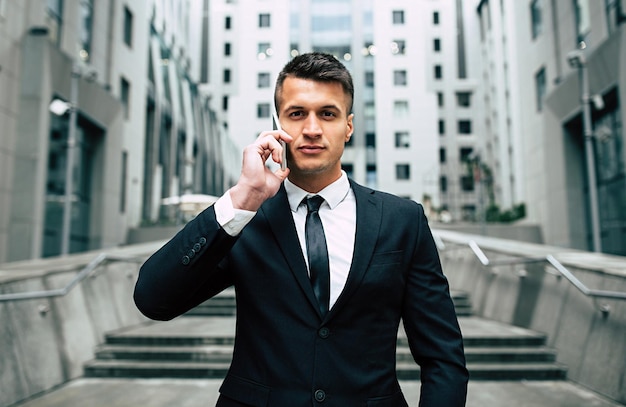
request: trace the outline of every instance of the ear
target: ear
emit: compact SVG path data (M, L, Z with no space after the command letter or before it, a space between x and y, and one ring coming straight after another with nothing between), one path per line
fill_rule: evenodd
M347 119L346 126L346 131L345 142L347 143L350 139L353 133L354 129L353 121L354 115L355 114L350 114Z

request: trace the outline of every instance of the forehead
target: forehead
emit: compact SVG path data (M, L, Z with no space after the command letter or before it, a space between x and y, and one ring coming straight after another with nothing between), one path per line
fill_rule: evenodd
M307 107L319 104L328 105L336 105L341 111L346 111L349 103L349 97L345 92L340 82L332 81L318 81L294 77L288 77L284 80L279 97L280 104L281 109L293 106Z

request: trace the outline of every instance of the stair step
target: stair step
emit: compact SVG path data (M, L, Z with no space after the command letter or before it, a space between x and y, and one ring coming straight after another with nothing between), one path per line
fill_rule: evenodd
M208 363L186 362L161 362L139 361L122 361L97 360L86 363L84 369L85 377L133 378L224 378L231 363Z
M511 348L503 347L496 347L492 348L465 348L465 355L467 364L477 362L485 364L494 363L524 363L547 362L554 362L556 359L556 350L544 347L515 347ZM408 348L397 348L397 360L400 362L412 362L413 358Z
M224 378L229 368L229 363L190 362L125 361L96 360L87 363L84 369L85 377L135 378ZM564 366L554 363L486 364L468 363L468 368L471 380L562 380L566 378L567 370ZM397 363L397 375L399 380L419 380L420 367L413 363Z
M107 345L97 348L96 355L97 360L124 360L169 361L218 362L228 363L232 358L232 346L228 345L192 346L132 346ZM543 347L539 348L511 348L498 347L494 348L468 348L465 352L467 362L497 363L508 362L526 363L537 362L553 362L556 358L555 350ZM408 348L400 347L397 351L397 361L402 362L412 362L413 358Z

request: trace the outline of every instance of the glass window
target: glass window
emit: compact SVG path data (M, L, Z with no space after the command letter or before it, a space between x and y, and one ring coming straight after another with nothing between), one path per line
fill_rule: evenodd
M128 151L122 151L121 164L121 187L120 196L119 209L120 213L125 213L126 211L127 182L128 174Z
M439 159L440 163L445 163L446 161L446 149L444 148L440 148L439 153Z
M440 119L438 123L439 133L441 135L445 135L445 121L442 119Z
M470 92L457 92L456 94L457 102L457 106L462 107L470 107L471 103L471 97L472 93Z
M443 74L442 71L442 66L440 65L435 65L434 68L434 78L437 79L442 79Z
M536 103L537 111L542 111L543 106L543 102L546 92L546 79L545 68L541 68L535 76L536 96Z
M366 101L364 107L364 117L368 118L372 118L375 117L375 105L373 101Z
M402 10L394 10L392 13L393 24L395 25L399 25L404 24L404 11Z
M273 54L273 50L270 43L267 43L263 42L265 43L260 43L258 44L257 53L257 57L259 60L263 60L272 55Z
M229 105L229 97L228 95L224 95L222 98L222 110L224 111L228 111Z
M270 104L268 103L260 103L258 104L257 105L257 118L269 118L270 116Z
M93 0L81 0L79 7L80 7L80 12L79 10L80 18L79 35L80 47L79 56L81 60L86 62L90 61L93 23Z
M542 30L542 0L533 0L530 5L531 23L531 31L532 39L536 38L541 34Z
M441 176L440 177L440 189L442 193L448 192L447 191L447 187L448 185L447 180L447 176L443 175Z
M469 175L464 175L460 177L461 188L463 192L470 192L474 191L474 180L473 176Z
M49 37L52 42L58 46L60 44L62 24L63 6L63 0L47 0L47 22L49 30Z
M443 92L437 92L437 96L438 106L440 107L444 107L444 96Z
M376 134L374 133L366 133L366 147L376 147Z
M370 88L374 87L374 72L372 71L366 71L365 74L365 83L366 87Z
M129 118L130 110L130 84L123 76L120 80L120 99L124 108L124 115L127 120Z
M258 74L258 85L257 83L258 88L266 88L270 87L270 74L266 72L263 72Z
M406 45L404 40L394 40L391 44L391 48L392 54L397 55L404 55L405 53L405 49Z
M124 43L130 47L132 45L133 23L133 16L132 12L127 8L129 7L124 7L124 28L123 35Z
M410 178L410 164L396 164L396 179L399 180L409 180Z
M438 11L434 11L433 14L433 25L439 25L440 21L440 15Z
M224 27L226 30L230 30L232 27L232 20L231 16L226 16L224 22Z
M231 70L229 69L224 69L223 72L223 82L226 83L230 83L231 81Z
M409 114L409 106L408 101L402 100L400 101L394 101L393 115L397 118L407 117Z
M409 148L410 146L410 137L409 132L405 131L400 131L402 132L395 132L395 147L400 148Z
M467 135L472 134L472 129L471 120L459 120L458 123L458 133L463 135Z
M406 70L395 70L394 73L394 85L397 86L406 86L407 84L407 74Z
M441 50L441 39L439 38L435 38L433 41L433 50L436 52L440 52Z
M230 56L232 52L232 48L231 43L225 43L224 46L224 55L226 56Z
M260 14L259 15L259 28L265 28L270 27L270 14L264 13Z
M459 160L462 164L463 163L470 161L473 152L473 148L469 147L461 147L459 151Z
M590 31L590 19L589 0L575 0L575 13L577 33L577 38L578 42L586 40L584 39Z

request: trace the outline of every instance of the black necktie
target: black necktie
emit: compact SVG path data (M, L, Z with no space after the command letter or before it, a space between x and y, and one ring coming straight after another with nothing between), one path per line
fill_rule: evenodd
M324 201L322 197L317 195L310 198L306 199L307 210L308 210L305 227L305 232L310 278L314 292L318 300L322 317L328 312L330 291L330 282L328 252L322 223L318 212L321 205Z

